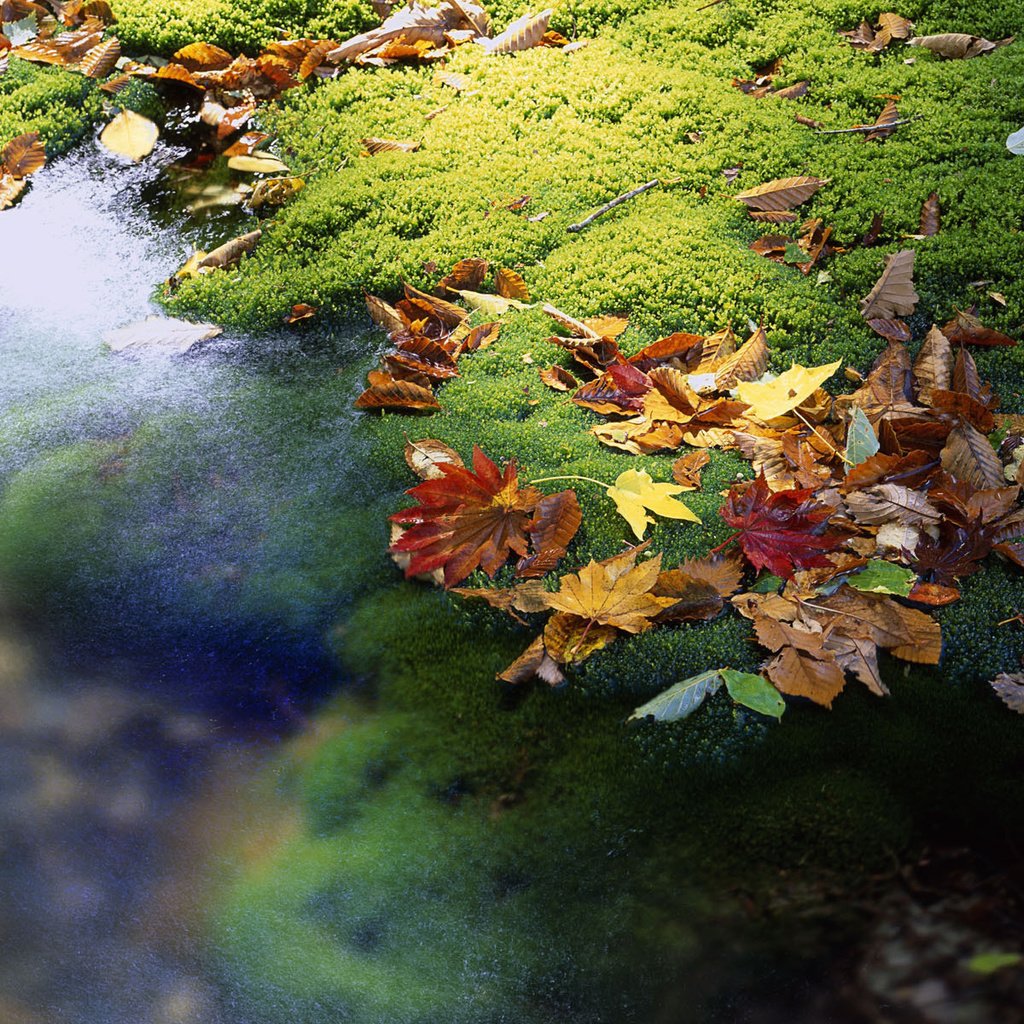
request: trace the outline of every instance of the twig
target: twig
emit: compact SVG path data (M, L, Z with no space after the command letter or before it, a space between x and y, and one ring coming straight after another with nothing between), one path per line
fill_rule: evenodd
M630 191L618 196L578 223L569 225L566 230L570 232L580 232L599 217L621 204L661 184L660 179L654 179Z
M825 135L829 135L853 133L868 133L876 131L887 131L896 127L910 123L920 119L920 115L912 118L902 119L885 124L862 125L844 129L835 129L831 130L817 129L814 134Z
M697 12L705 10L709 8L717 5L720 3L725 2L725 0L710 0L712 1L700 7L696 8Z

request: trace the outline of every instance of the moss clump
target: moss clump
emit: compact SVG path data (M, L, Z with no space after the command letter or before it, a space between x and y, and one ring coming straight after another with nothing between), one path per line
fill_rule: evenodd
M48 157L52 158L66 151L85 134L101 111L101 95L91 79L54 68L36 65L11 57L7 73L0 77L0 146L21 133L37 132L46 145Z
M327 4L304 0L127 0L121 0L114 5L118 18L117 33L125 47L135 53L169 55L181 47L198 40L217 45L234 53L256 54L270 42L283 37L345 38L380 23L367 0L329 0Z

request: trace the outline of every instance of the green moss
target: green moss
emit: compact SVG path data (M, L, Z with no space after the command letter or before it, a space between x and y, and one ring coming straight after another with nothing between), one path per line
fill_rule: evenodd
M8 72L0 77L0 144L4 144L12 138L25 132L37 132L46 145L48 157L52 159L66 151L85 134L99 114L101 106L100 96L95 83L90 79L55 68L31 64L16 58L10 58Z
M134 53L168 55L194 41L205 41L236 53L256 54L268 43L282 37L345 38L379 23L370 4L362 0L331 0L327 3L316 3L310 0L128 0L121 0L114 5L118 18L117 33L125 47Z

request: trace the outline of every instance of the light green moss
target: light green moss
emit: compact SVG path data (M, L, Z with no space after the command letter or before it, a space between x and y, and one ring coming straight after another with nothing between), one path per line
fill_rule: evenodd
M116 29L124 47L137 54L170 55L179 48L196 41L205 41L236 53L243 52L254 55L269 43L282 37L345 38L379 23L370 4L364 0L330 0L326 3L317 3L312 0L139 0L119 0L113 4L118 20Z

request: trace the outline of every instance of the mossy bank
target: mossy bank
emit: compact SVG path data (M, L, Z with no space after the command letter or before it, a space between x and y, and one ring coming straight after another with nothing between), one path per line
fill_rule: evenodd
M401 458L405 435L438 437L468 456L474 443L497 460L516 458L526 479L565 472L611 481L626 467L668 479L669 458L635 458L601 448L588 431L594 416L539 384L537 367L560 359L538 309L509 314L494 347L464 358L432 418L359 417L350 406L386 339L344 326L367 290L395 299L403 280L427 288L457 258L477 255L521 272L534 295L575 315L628 312L627 351L670 332L765 323L777 367L838 359L863 372L881 346L857 313L888 252L910 245L917 251L915 334L976 301L993 328L1021 333L1024 166L1003 143L1024 121L1021 45L973 61L943 62L924 52L859 55L835 33L879 12L864 3L731 2L697 13L688 5L564 4L552 25L593 37L585 49L490 56L466 46L444 68L463 77L456 92L430 68L355 69L290 92L259 113L275 149L307 187L263 225L264 239L238 269L185 283L167 303L170 311L258 334L276 327L293 302L319 306L317 317L292 329L289 356L249 367L208 410L143 416L128 436L63 443L57 429L8 480L0 504L0 579L27 605L70 630L131 610L140 649L170 635L169 650L275 650L274 675L307 657L368 686L325 712L340 728L282 761L305 812L305 829L245 871L214 917L227 978L257 1021L353 1020L394 1024L645 1020L676 973L692 979L694 1021L710 1016L729 978L696 985L714 947L715 899L740 887L765 906L781 877L842 886L926 840L993 844L1020 834L1019 729L982 684L1024 657L1024 629L1003 621L1021 609L1020 579L997 567L967 582L962 602L942 614L946 659L938 672L883 666L892 699L845 693L832 713L793 706L779 727L716 698L685 724L625 724L628 712L668 684L710 666L751 667L758 659L745 622L732 615L705 626L657 629L594 655L561 690L506 691L493 678L532 637L493 612L400 578L386 556L386 519L413 480ZM364 6L146 2L120 4L120 35L137 52L167 53L193 38L251 51L281 30L341 35L373 23ZM747 248L760 232L729 194L772 178L809 172L832 179L807 208L852 243L884 212L881 246L836 257L821 278L761 259ZM0 125L69 140L99 110L92 85L15 62L0 86ZM724 541L719 494L746 464L717 453L698 494L687 497L703 526L656 525L651 544L670 563ZM972 31L996 40L1022 27L1021 4L906 3L921 32ZM579 486L585 521L567 564L615 553L628 536L601 490ZM874 119L886 94L899 94L908 123L883 143L818 135L793 119L797 111L835 128ZM730 83L781 57L785 83L811 80L805 99L750 99ZM979 354L1008 411L1024 408L1021 349ZM801 928L784 913L793 970L814 970L839 936ZM609 198L654 177L664 183L574 235L565 228ZM360 138L372 135L422 140L417 153L360 157ZM915 240L921 203L934 190L943 205L942 231ZM11 432L21 437L61 415L53 403L28 405ZM80 115L32 105L22 89L85 98Z

